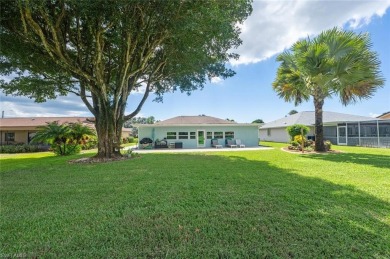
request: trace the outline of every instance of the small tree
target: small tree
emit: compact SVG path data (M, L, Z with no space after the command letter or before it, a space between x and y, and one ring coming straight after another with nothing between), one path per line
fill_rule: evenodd
M292 141L293 141L295 136L300 135L303 133L303 136L307 135L309 133L310 129L310 128L304 125L300 124L294 124L294 125L287 127L286 131L287 131L290 136Z
M265 122L261 119L257 119L252 122L253 123L263 123Z
M32 143L45 143L50 144L55 154L60 155L69 155L74 154L80 152L81 148L81 144L85 144L91 137L95 136L94 131L90 128L80 123L65 124L59 124L57 120L56 122L47 123L47 125L38 127L38 131L32 140Z
M297 111L293 109L294 110L291 110L288 114L288 115L292 115L298 113L298 111Z

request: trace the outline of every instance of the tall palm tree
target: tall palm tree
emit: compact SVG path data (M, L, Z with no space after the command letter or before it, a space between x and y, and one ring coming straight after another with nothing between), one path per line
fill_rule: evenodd
M378 87L381 87L384 83L380 70L380 62L376 52L370 50L372 44L368 34L359 34L334 28L323 32L314 39L304 39L297 42L293 45L291 49L284 52L277 57L277 61L281 62L273 86L278 95L286 101L292 101L297 105L312 98L314 103L315 111L315 137L316 135L315 148L316 151L325 151L323 140L323 123L322 110L325 99L334 95L338 95L342 104L346 105L362 99L370 98Z

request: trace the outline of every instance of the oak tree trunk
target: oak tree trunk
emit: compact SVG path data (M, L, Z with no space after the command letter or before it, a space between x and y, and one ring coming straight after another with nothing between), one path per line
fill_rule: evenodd
M323 131L323 112L322 108L323 108L324 101L325 100L314 97L315 115L315 151L324 152L325 150Z
M121 133L122 125L121 120L118 120L112 115L110 111L104 111L103 113L95 117L95 125L97 133L98 141L98 152L96 156L98 158L113 158L122 156L120 152L121 137Z

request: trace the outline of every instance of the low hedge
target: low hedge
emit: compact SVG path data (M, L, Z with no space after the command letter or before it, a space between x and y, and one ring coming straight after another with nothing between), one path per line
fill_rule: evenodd
M28 153L37 152L48 151L49 147L50 146L44 145L35 145L23 144L20 144L16 145L1 145L0 148L0 153Z

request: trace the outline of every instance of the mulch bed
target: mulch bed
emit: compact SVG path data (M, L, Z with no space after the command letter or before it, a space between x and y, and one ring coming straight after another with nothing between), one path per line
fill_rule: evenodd
M325 152L309 151L305 151L303 152L299 150L292 150L287 148L289 147L285 147L281 148L282 151L290 153L299 154L330 154L343 153L342 151L336 150L330 150Z
M123 156L123 157L105 158L90 157L88 158L82 158L70 160L67 162L70 164L87 164L102 163L106 163L118 161L130 160L132 159L139 158L139 156L135 157L131 157Z

